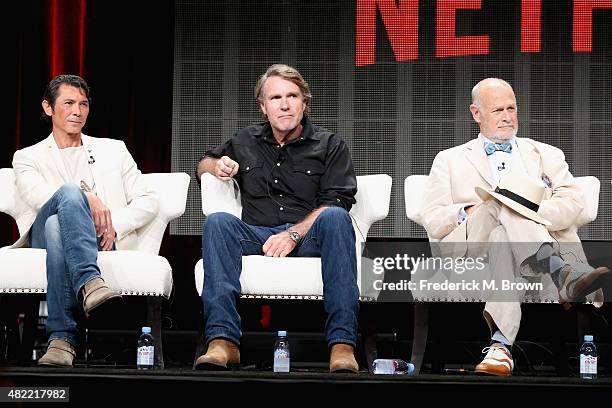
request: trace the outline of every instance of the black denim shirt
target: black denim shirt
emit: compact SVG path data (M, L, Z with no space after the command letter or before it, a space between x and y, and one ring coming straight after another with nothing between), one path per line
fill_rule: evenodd
M262 226L277 226L287 223L297 223L319 206L339 206L349 211L354 203L357 190L356 176L349 150L341 138L328 130L314 125L305 115L302 121L303 129L299 137L285 144L281 147L273 137L271 127L268 122L252 125L240 130L230 139L220 146L207 151L205 155L216 158L227 156L239 163L239 172L234 176L240 187L242 206L242 220L248 224Z

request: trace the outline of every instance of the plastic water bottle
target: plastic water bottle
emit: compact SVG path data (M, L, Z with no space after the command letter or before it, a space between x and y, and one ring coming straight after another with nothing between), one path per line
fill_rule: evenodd
M143 370L150 369L154 369L154 358L155 350L154 339L151 334L151 327L142 327L142 333L138 340L137 351L137 368Z
M375 359L372 365L372 370L373 374L387 374L408 375L412 375L414 371L414 366L413 364L400 359Z
M584 335L584 342L580 349L580 377L584 379L597 379L597 351L595 346L593 342L593 335Z
M278 331L277 336L274 347L274 351L273 372L290 372L290 355L289 344L286 331Z

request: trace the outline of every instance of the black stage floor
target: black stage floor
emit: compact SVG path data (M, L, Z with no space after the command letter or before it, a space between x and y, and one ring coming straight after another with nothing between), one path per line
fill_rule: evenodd
M287 394L292 406L298 398L303 403L314 402L326 407L328 399L343 398L360 402L378 401L382 407L391 403L404 405L423 397L428 404L442 400L453 400L458 403L476 403L481 395L498 395L504 399L515 400L518 396L535 395L539 398L569 399L584 398L594 402L601 397L608 399L612 396L612 377L601 377L595 380L583 380L575 377L531 376L516 376L505 378L487 376L447 374L442 375L424 374L413 376L399 375L393 376L371 375L364 371L358 374L332 374L316 369L301 370L285 374L273 373L269 371L247 370L220 372L208 372L194 371L187 367L145 371L135 369L100 367L61 369L30 367L2 367L0 371L0 387L68 387L70 403L80 403L110 401L159 401L169 399L179 401L196 401L213 395L242 404L246 403L261 404L264 397L268 402L281 401L280 395L286 390L309 391L301 394Z

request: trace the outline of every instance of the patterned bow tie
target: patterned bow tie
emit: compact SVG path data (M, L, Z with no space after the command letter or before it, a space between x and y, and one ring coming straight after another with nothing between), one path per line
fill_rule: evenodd
M512 147L511 143L507 143L499 144L489 142L485 142L484 148L487 155L487 156L491 155L496 151L501 151L507 153L511 153L512 151Z

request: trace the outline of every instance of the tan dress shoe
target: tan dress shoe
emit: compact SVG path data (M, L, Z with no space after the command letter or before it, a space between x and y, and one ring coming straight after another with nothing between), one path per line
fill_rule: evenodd
M39 366L62 367L72 367L75 354L73 346L69 343L63 340L55 339L49 343L46 353L39 359L38 364Z
M106 302L112 299L118 300L122 299L121 295L113 291L108 287L103 279L99 278L94 278L87 282L82 289L83 297L83 308L87 317L93 310Z
M238 346L232 342L224 339L214 339L209 343L207 352L196 360L194 368L197 370L224 370L228 369L228 366L236 366L240 364L240 352Z
M511 376L514 367L513 358L506 348L500 343L495 343L490 346L483 349L482 352L487 353L482 362L478 364L475 368L476 373L486 374L500 376Z
M335 373L358 373L359 367L354 355L354 348L352 345L340 343L332 345L330 356L330 372Z

